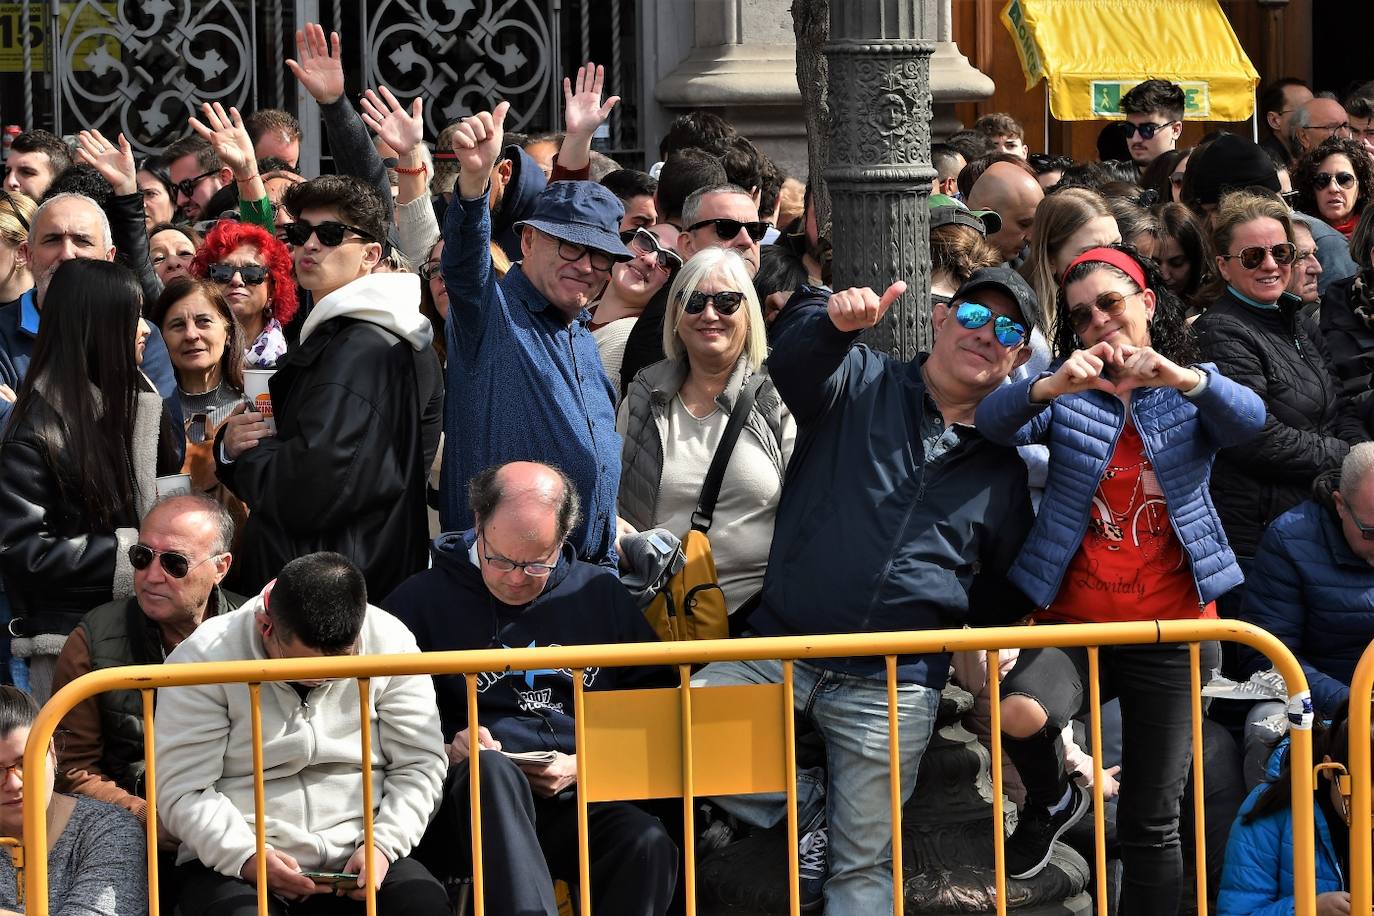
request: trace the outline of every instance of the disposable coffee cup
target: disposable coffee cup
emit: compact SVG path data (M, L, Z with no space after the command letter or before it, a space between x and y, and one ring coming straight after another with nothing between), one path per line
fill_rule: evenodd
M244 374L245 397L250 404L249 409L262 414L271 434L276 435L276 429L269 383L276 370L258 369L245 369Z
M190 475L184 474L174 474L155 478L155 486L158 499L164 499L172 496L187 495L192 494L192 484Z

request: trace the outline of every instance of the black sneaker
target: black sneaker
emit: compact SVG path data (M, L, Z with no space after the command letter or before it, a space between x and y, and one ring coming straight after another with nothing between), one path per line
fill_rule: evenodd
M1008 875L1014 879L1028 879L1039 873L1048 864L1054 843L1091 809L1091 798L1086 788L1073 781L1070 787L1070 802L1056 814L1046 809L1027 805L1021 812L1017 827L1005 843L1005 861Z
M819 823L799 839L799 887L800 909L805 912L818 910L823 903L823 890L828 872L828 830L822 818Z

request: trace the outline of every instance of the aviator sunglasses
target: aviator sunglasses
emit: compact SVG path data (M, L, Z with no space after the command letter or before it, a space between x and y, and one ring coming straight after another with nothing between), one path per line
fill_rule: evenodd
M1092 324L1094 308L1111 318L1117 317L1123 311L1125 301L1133 296L1141 295L1143 291L1138 291L1128 294L1123 294L1113 291L1107 291L1098 295L1092 305L1068 310L1068 318L1071 326L1075 333L1079 334Z
M959 304L954 317L962 327L971 330L981 329L992 320L994 335L1000 345L1009 349L1019 346L1025 340L1026 328L1005 315L997 315L987 306L971 302Z
M1342 189L1348 189L1354 186L1357 177L1349 171L1341 171L1334 174L1326 172L1319 172L1313 177L1312 184L1314 189L1320 191L1325 189L1334 181Z
M1271 254L1276 264L1280 266L1290 265L1295 262L1297 253L1296 245L1289 242L1283 242L1267 248L1262 246L1251 246L1243 248L1237 255L1221 255L1222 260L1239 260L1242 267L1247 270L1255 270L1263 264L1266 253Z
M155 550L143 544L135 544L128 549L128 556L131 564L135 570L141 571L148 568L156 557L164 571L170 576L177 579L183 578L193 569L214 558L217 554L212 554L193 564L189 558L179 553Z

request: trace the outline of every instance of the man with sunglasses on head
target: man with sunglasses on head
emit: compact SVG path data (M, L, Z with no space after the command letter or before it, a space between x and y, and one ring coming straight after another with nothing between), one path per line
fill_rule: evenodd
M578 559L567 539L579 519L578 490L562 472L543 463L517 461L481 471L467 488L475 525L469 531L446 533L435 542L433 567L408 579L382 603L413 631L422 651L654 642L657 637L616 577L607 569ZM485 896L488 912L557 916L552 877L576 874L577 781L573 674L565 668L480 674L476 679ZM608 803L588 806L593 901L596 911L624 916L657 916L665 911L673 892L679 858L677 848L661 822L633 803ZM470 736L465 676L436 678L437 702L450 763L444 800L416 854L434 873L465 877L470 867L469 806ZM673 673L660 667L586 669L582 680L588 691L673 685Z
M588 305L606 284L612 264L633 257L618 235L624 207L609 189L585 181L552 182L536 199L533 212L519 223L523 260L499 280L493 270L490 249L492 217L487 201L492 165L501 151L508 102L493 110L465 118L453 134L454 150L460 169L455 199L446 210L441 268L450 303L446 325L448 359L441 520L445 531L462 531L473 525L467 494L469 480L483 468L517 459L545 461L562 469L574 483L585 511L585 520L571 532L569 542L581 559L615 567L616 503L620 473L620 437L615 431L615 398L590 331Z
M1159 155L1175 148L1182 129L1185 110L1185 95L1181 87L1167 80L1149 79L1136 85L1121 98L1121 109L1127 118L1122 128L1131 158L1142 174Z
M413 274L372 273L381 256L386 224L383 202L371 185L351 176L326 176L291 186L283 200L295 221L281 228L291 246L299 284L314 295L314 306L301 326L299 343L280 361L270 383L275 435L260 412L240 412L227 419L215 446L218 478L250 508L235 580L245 591L262 587L286 562L312 549L331 548L360 566L371 590L382 595L427 564L426 475L438 446L442 380L429 321L419 312L419 278Z
M1026 468L1014 448L991 444L973 427L974 409L1031 355L1027 340L1038 313L1031 288L1010 268L978 269L948 303L933 307L934 345L907 363L857 343L907 289L898 281L880 295L869 288L835 293L803 287L777 318L769 373L799 425L798 442L780 503L760 605L748 622L759 636L781 636L935 629L974 623L1009 623L1029 611L1028 601L1004 578L1033 523ZM829 864L823 899L827 913L889 913L892 908L887 692L883 658L838 658L795 663L795 707L807 713L825 743L830 802L826 807ZM951 665L949 653L926 653L896 659L902 798L910 795ZM777 662L729 662L709 665L693 679L694 686L782 681ZM782 819L781 805L764 812L757 798L720 800L734 814L762 827Z

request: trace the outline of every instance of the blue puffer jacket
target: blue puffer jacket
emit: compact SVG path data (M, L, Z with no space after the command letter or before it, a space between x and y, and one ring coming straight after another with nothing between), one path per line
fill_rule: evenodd
M1116 396L1095 390L1061 397L1048 404L1032 403L1028 392L1036 379L1027 379L997 390L984 399L976 413L976 426L990 441L1018 445L1045 441L1050 447L1050 473L1035 526L1008 577L1040 608L1052 603L1068 565L1080 547L1089 522L1091 503L1125 423L1126 408ZM1130 411L1165 497L1171 523L1190 559L1201 602L1206 604L1244 580L1212 503L1207 484L1217 449L1243 443L1258 434L1266 417L1263 403L1254 392L1229 380L1207 363L1208 385L1194 400L1171 388L1141 388L1134 391Z
M1287 807L1247 824L1243 818L1254 806L1267 784L1261 784L1251 791L1242 806L1229 835L1216 910L1218 916L1291 916L1295 912L1294 892L1292 808ZM1317 894L1342 890L1345 886L1327 822L1319 805L1314 805L1316 840L1315 870ZM1329 784L1322 780L1322 792Z
M1349 685L1363 649L1374 639L1374 566L1356 556L1344 538L1331 495L1334 473L1319 478L1315 497L1282 515L1271 524L1260 544L1239 617L1271 632L1291 650L1304 669L1317 709L1330 716L1349 695ZM1241 655L1245 675L1269 664L1263 657L1249 650Z

